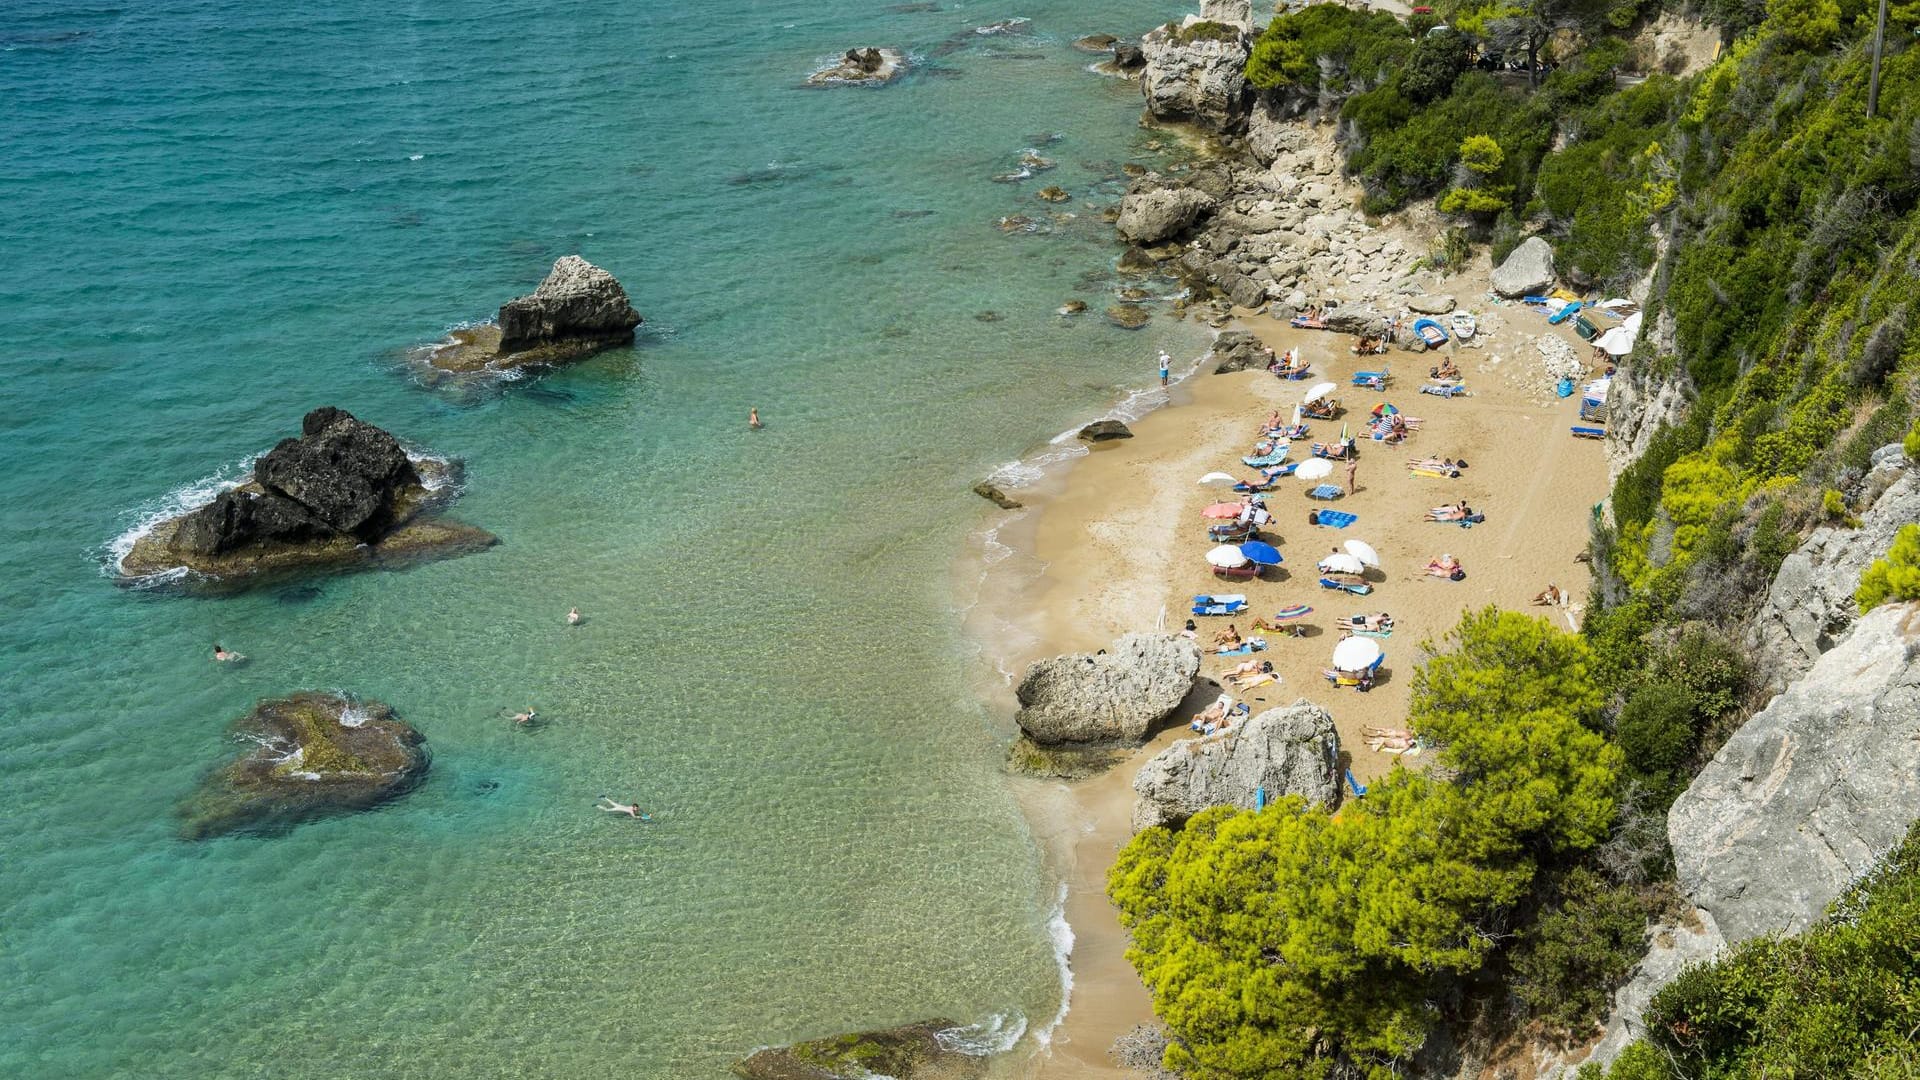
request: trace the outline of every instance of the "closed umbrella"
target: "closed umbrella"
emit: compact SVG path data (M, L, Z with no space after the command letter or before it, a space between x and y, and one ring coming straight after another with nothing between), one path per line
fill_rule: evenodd
M1345 551L1352 555L1366 566L1378 568L1381 564L1378 554L1369 544L1358 540L1346 540L1343 545Z
M1333 666L1337 671L1358 672L1366 670L1381 658L1383 652L1378 642L1369 638L1354 636L1339 642L1333 652Z
M1331 554L1323 558L1317 565L1320 570L1329 572L1358 575L1364 573L1364 565L1351 554L1341 552Z
M1229 520L1239 518L1244 508L1243 504L1236 502L1227 502L1210 505L1203 509L1202 516L1211 519Z
M1247 565L1249 559L1237 545L1221 545L1209 551L1205 557L1207 562L1211 565L1224 568L1237 568Z
M1297 478L1312 480L1324 478L1332 473L1334 466L1330 460L1323 458L1315 458L1300 463L1294 474Z
M1239 550L1250 561L1265 566L1279 565L1283 560L1279 551L1273 545L1262 542L1248 542L1239 545Z
M1330 395L1336 391L1336 384L1329 382L1322 382L1310 387L1303 396L1302 401L1309 403Z
M1222 483L1230 485L1236 482L1236 477L1228 473L1215 471L1208 473L1200 478L1198 482L1202 484L1217 484Z
M1296 405L1293 409L1291 415L1290 426L1296 428L1302 424L1303 414L1302 406Z

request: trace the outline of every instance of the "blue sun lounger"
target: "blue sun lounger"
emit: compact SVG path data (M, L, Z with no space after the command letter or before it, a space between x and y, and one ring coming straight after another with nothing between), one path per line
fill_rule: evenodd
M1604 439L1606 435L1606 428L1581 425L1573 425L1571 429L1572 436L1583 438Z
M1323 484L1315 487L1306 493L1309 498L1327 500L1337 499L1343 496L1345 490L1336 484Z
M1339 581L1331 578L1323 577L1318 580L1323 588L1347 592L1353 595L1362 596L1369 595L1372 590L1372 585L1365 583L1351 583Z
M1202 616L1213 616L1239 614L1247 608L1247 597L1243 594L1233 594L1211 595L1203 594L1193 597L1192 614Z
M1316 511L1315 524L1336 528L1344 528L1357 521L1357 515L1348 512L1329 510Z
M1383 389L1392 377L1389 369L1383 369L1379 371L1358 371L1353 374L1350 381L1350 385L1372 389Z
M1359 798L1365 797L1369 791L1368 787L1360 784L1350 769L1346 769L1345 777L1354 797Z
M1287 451L1279 450L1264 455L1256 456L1244 456L1242 460L1244 465L1254 468L1265 468L1280 465L1285 459Z

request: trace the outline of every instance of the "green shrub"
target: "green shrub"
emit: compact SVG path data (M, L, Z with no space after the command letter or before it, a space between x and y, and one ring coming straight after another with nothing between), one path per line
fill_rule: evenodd
M1181 44L1186 44L1202 40L1207 40L1227 42L1240 40L1242 31L1234 26L1214 21L1200 20L1186 26L1170 22L1166 28L1171 40Z
M1560 1030L1584 1036L1607 1014L1612 991L1622 983L1646 951L1645 934L1649 913L1635 888L1610 883L1589 869L1577 867L1559 884L1553 902L1526 933L1512 957L1515 992L1537 1018Z
M1920 599L1920 524L1908 524L1898 531L1887 555L1871 564L1864 572L1855 594L1856 601L1862 615L1885 602Z
M1325 89L1341 95L1379 85L1395 72L1414 47L1398 18L1383 12L1356 12L1339 5L1316 5L1274 18L1253 44L1245 72L1249 83L1258 90L1311 92ZM1333 71L1332 84L1323 87L1322 60Z
M1646 684L1635 691L1627 701L1615 723L1615 741L1623 753L1629 776L1640 779L1661 805L1670 802L1684 784L1685 767L1697 744L1694 696L1684 687L1672 682L1661 681Z
M1398 75L1399 90L1411 101L1424 104L1441 98L1449 93L1458 77L1469 65L1469 53L1467 41L1463 35L1450 31L1434 34L1426 34L1420 30L1413 50Z

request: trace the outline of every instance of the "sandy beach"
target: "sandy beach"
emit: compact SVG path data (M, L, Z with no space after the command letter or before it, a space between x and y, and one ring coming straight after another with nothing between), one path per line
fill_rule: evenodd
M1293 328L1261 315L1236 320L1278 352L1295 347L1313 366L1314 378L1285 382L1264 371L1196 375L1175 389L1171 404L1132 425L1135 438L1102 444L1070 466L1062 482L1022 495L1036 511L1020 530L1044 572L1025 592L1031 616L1009 670L1046 655L1097 649L1122 633L1181 628L1195 593L1246 593L1249 617L1199 619L1202 644L1232 621L1245 633L1252 618L1297 602L1312 605L1302 636L1264 635L1271 646L1254 658L1272 661L1283 682L1253 689L1244 698L1256 712L1305 697L1330 709L1353 773L1362 785L1392 768L1398 758L1367 749L1363 727L1402 728L1422 642L1439 640L1465 611L1489 604L1536 613L1572 628L1583 608L1589 573L1575 558L1586 548L1591 510L1605 495L1609 477L1602 445L1570 436L1578 399L1559 399L1545 389L1535 337L1562 332L1520 305L1489 305L1484 264L1447 287L1488 327L1476 347L1449 346L1472 394L1447 400L1417 393L1438 353L1354 356L1347 336ZM1072 1010L1028 1072L1040 1076L1123 1075L1108 1054L1115 1038L1153 1017L1149 996L1123 957L1127 939L1103 893L1106 871L1130 835L1131 782L1142 762L1189 733L1181 723L1103 776L1077 783L1032 781L1026 802L1069 890L1066 911L1074 933ZM1336 421L1316 421L1288 460L1306 460L1311 441L1337 438L1344 423L1360 440L1355 492L1329 505L1305 498L1310 482L1287 478L1267 498L1276 519L1264 537L1281 548L1286 563L1247 583L1217 580L1205 564L1204 505L1235 497L1223 486L1197 483L1209 471L1253 475L1240 461L1271 411L1290 412L1306 387L1323 380L1337 383L1345 412ZM1382 678L1370 693L1333 688L1321 674L1339 637L1334 618L1372 610L1394 616ZM1371 543L1382 557L1372 596L1356 597L1320 588L1314 563L1349 538ZM1368 411L1384 400L1424 422L1402 446L1370 441L1364 433ZM1194 709L1220 691L1214 680L1246 657L1207 656L1189 708ZM1404 462L1425 456L1464 459L1469 465L1456 480L1413 476ZM1471 528L1422 520L1426 508L1464 500L1487 520ZM1384 393L1349 387L1351 373L1387 366L1395 377ZM1344 530L1309 525L1307 511L1327 505L1359 516ZM1468 572L1458 583L1422 574L1428 559L1453 554ZM1551 582L1570 594L1566 606L1548 609L1529 602ZM1345 482L1343 462L1326 482ZM1581 357L1586 346L1566 332Z

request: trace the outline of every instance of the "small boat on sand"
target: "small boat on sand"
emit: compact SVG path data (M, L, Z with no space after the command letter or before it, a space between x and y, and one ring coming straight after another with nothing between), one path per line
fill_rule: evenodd
M1448 339L1448 333L1435 320L1428 318L1422 318L1414 322L1412 329L1429 348L1438 348L1446 343Z
M1477 323L1472 313L1457 311L1450 316L1449 323L1456 340L1464 341L1472 338L1477 330Z

